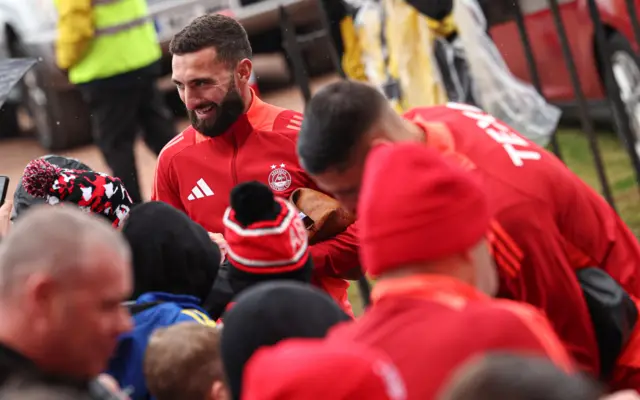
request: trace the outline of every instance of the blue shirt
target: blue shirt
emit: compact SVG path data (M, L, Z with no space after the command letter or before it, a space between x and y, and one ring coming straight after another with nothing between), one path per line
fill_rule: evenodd
M143 366L144 357L150 336L156 329L173 325L182 322L196 322L207 325L215 326L215 322L210 319L205 310L200 307L200 299L187 295L176 295L159 292L151 292L142 295L136 300L135 304L142 304L152 302L161 302L161 303L133 315L134 325L133 330L121 336L115 353L110 362L106 372L117 380L121 388L127 390L131 399L136 400L149 399L150 397L144 377Z

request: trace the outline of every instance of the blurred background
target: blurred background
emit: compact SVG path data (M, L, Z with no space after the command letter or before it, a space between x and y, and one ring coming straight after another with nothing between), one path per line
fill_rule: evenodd
M636 155L640 150L640 78L638 0L417 0L413 1L267 0L147 0L163 51L163 76L158 82L167 104L178 119L177 130L188 126L183 106L170 79L170 57L167 51L169 39L192 19L205 13L224 12L237 18L247 30L254 50L255 73L260 94L269 103L301 111L308 93L341 77L367 80L380 86L401 110L412 106L457 101L475 104L514 125L523 124L526 135L557 152L570 169L608 197L636 234L640 235L639 169ZM76 157L97 170L108 170L98 150L93 146L89 112L78 91L55 64L56 12L54 0L0 0L0 58L35 57L40 62L26 74L0 111L0 173L11 177L10 197L26 163L39 156L52 153ZM149 198L156 157L139 142L136 152L143 196ZM377 30L380 60L374 60L376 46L365 42L385 18L405 27L404 37L394 39ZM412 9L414 25L396 8L401 2ZM418 99L406 90L443 92ZM354 53L359 59L359 73L348 67ZM431 65L423 66L416 47L425 53ZM395 73L387 58L395 52ZM430 39L420 33L420 24L424 23ZM375 71L375 62L383 62L384 71ZM599 174L597 158L602 160L603 171ZM523 101L531 92L539 96ZM590 6L597 8L596 20Z

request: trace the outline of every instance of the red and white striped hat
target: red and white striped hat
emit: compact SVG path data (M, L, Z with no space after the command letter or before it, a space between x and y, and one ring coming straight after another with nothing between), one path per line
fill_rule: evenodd
M299 213L293 205L284 199L271 197L270 201L273 205L273 219L260 220L245 224L239 221L245 219L236 213L243 211L228 207L223 218L225 229L224 237L228 245L228 260L233 266L242 271L253 274L274 274L290 272L301 269L305 266L309 258L307 233ZM267 204L261 204L262 208L272 206ZM270 190L265 186L265 190Z

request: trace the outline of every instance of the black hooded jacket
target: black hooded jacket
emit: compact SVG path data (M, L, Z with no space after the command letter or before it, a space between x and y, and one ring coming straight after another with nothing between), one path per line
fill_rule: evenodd
M218 246L210 239L206 230L192 220L184 213L165 203L159 202L149 202L134 207L126 220L122 231L131 246L133 258L134 280L134 299L145 293L152 292L163 292L173 294L195 296L203 301L207 296L218 273L221 255Z

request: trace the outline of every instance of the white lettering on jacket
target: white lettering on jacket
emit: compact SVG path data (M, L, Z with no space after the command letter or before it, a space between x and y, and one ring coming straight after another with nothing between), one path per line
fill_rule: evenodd
M525 160L541 160L541 155L538 151L531 150L530 145L526 140L514 132L507 126L503 125L492 116L473 106L459 103L447 103L447 107L459 111L465 116L475 121L477 126L481 129L495 141L501 144L515 166L522 167ZM529 149L522 149L524 147Z

